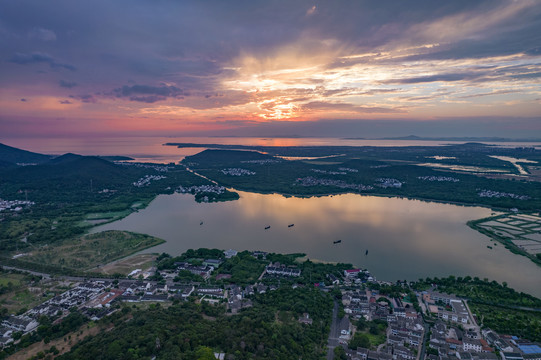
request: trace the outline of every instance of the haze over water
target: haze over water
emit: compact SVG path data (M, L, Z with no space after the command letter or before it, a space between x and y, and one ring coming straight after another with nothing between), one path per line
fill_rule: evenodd
M288 198L275 194L268 195L240 192L241 200L223 203L197 204L190 194L159 195L146 209L113 223L98 227L94 231L117 229L148 233L168 241L146 252L166 252L176 256L190 248L204 247L243 250L260 250L285 253L306 253L310 259L337 262L347 262L370 270L377 279L391 281L450 275L462 276L469 275L507 283L517 290L541 296L541 269L524 257L512 254L500 244L496 246L485 236L467 227L466 221L490 216L492 210L479 207L468 207L406 199L363 196L351 194L308 198ZM343 240L340 244L332 244L336 240ZM265 231L264 226L272 226Z
M20 137L7 139L4 141L0 140L4 144L40 153L55 155L60 155L70 152L82 155L121 156L129 156L140 162L156 162L161 163L178 162L186 156L193 155L204 150L203 148L184 148L180 149L174 146L164 146L165 143L187 143L264 146L410 146L443 146L449 144L461 144L465 142L451 141L395 140L350 139L327 137L218 137L95 137L31 138ZM486 144L507 147L541 147L541 143L515 142L505 142L501 143L491 142Z

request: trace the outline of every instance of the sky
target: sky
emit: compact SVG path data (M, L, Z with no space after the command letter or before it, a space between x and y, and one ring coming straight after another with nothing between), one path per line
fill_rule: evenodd
M77 1L69 0L0 0L0 138L18 137L231 135L244 136L325 136L358 137L418 135L423 136L500 136L516 138L541 137L541 0L488 1L389 1L337 0L333 1L271 0L224 1L110 0Z

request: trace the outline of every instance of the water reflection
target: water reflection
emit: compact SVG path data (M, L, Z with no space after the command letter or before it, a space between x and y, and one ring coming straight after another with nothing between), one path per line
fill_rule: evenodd
M101 226L96 230L117 229L147 233L163 238L168 242L148 251L178 254L190 248L207 247L260 250L286 253L303 252L310 258L328 261L349 262L361 267L370 269L378 279L387 280L407 279L412 280L427 276L468 275L504 281L519 290L541 296L541 269L524 257L514 255L500 245L491 250L486 247L491 244L489 239L466 226L468 220L489 216L491 211L485 208L460 206L403 199L362 196L353 194L315 198L287 198L280 195L266 195L241 192L240 201L214 204L196 204L192 196L178 194L158 197L144 210L118 222ZM343 240L340 244L332 244L337 239ZM263 229L268 225L272 227L267 230ZM286 226L295 223L294 228Z

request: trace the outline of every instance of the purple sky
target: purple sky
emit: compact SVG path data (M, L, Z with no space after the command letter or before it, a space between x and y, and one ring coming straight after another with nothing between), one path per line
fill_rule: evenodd
M364 137L400 135L541 137L541 2L533 0L505 1L200 1L146 1L0 0L0 138L32 136L176 135L279 135Z

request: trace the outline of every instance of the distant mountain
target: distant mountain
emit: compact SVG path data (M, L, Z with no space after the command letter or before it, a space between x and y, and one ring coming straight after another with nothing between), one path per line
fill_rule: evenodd
M422 140L424 139L420 137L415 135L408 135L410 136L396 137L392 137L377 139L380 140ZM426 139L428 139L427 137Z
M93 157L105 160L110 162L115 161L123 161L134 160L133 158L124 156L85 156L72 153L66 153L66 154L56 157L49 161L48 163L53 164L57 164L69 162L85 157Z
M52 156L32 152L20 149L6 145L0 143L0 159L1 161L15 164L19 163L28 164L38 164L46 162L50 160Z
M497 137L422 137L414 135L408 135L410 136L396 137L388 137L376 139L374 140L403 140L426 141L449 141L472 142L541 142L541 139L532 138L528 139L517 139Z
M124 161L135 160L135 159L130 157L124 156L96 156L99 158L109 161Z
M80 159L84 156L80 155L71 153L66 153L66 154L56 157L47 162L49 164L60 164L69 162Z

